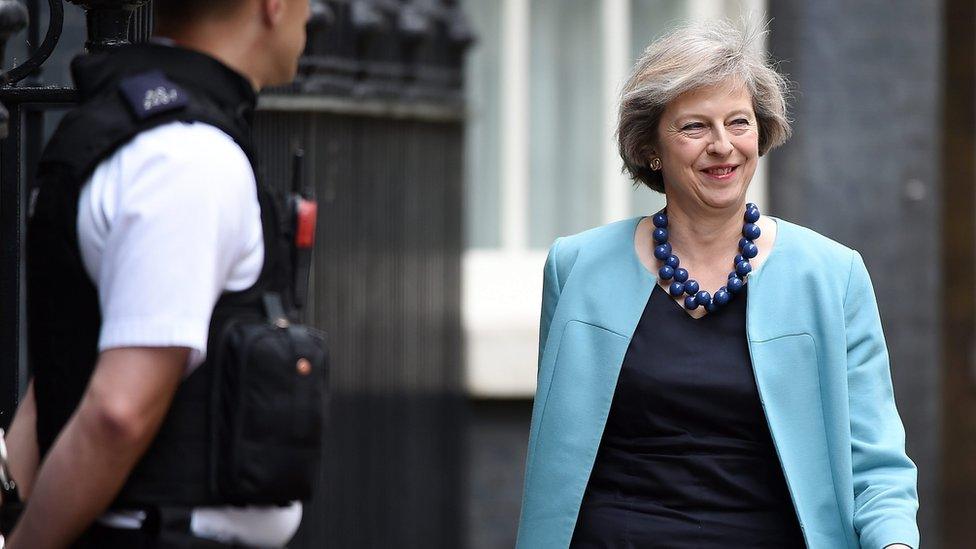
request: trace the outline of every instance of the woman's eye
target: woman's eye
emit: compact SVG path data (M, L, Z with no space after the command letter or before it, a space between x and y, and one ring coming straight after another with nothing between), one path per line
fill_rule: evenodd
M741 118L739 119L734 120L730 123L733 125L749 125L750 123L748 119Z
M705 126L701 123L697 122L695 123L691 123L687 124L682 127L682 131L691 131L703 129Z

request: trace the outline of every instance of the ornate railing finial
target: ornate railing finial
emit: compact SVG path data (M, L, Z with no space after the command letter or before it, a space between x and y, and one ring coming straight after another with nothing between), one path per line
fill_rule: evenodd
M327 4L325 0L310 0L310 16L308 25L311 30L320 31L334 24L336 15L333 9Z
M4 59L6 45L10 37L24 29L28 23L28 12L25 6L16 0L0 0L0 66L2 66ZM0 139L5 139L8 133L9 111L0 103Z
M27 27L29 17L27 9L23 4L16 0L0 0L0 64L4 62L5 48L10 37Z
M149 0L68 0L69 2L80 5L86 9L88 34L86 49L90 52L101 51L129 43L128 34L129 26L134 10L146 4Z

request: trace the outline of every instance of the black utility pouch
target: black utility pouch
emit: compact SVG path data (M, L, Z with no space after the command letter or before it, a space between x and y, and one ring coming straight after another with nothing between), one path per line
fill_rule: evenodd
M269 315L268 319L232 320L223 330L214 386L212 418L214 422L214 476L217 491L223 499L232 504L277 504L311 498L319 473L327 392L328 356L324 334L307 326L291 323L283 316Z
M0 535L5 536L9 536L18 522L23 510L24 506L22 502L18 501L9 503L5 501L0 508Z

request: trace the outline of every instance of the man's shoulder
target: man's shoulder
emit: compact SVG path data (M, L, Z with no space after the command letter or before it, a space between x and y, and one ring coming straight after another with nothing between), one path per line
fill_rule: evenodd
M191 161L195 159L210 159L213 163L236 162L249 163L244 151L229 135L219 128L204 122L192 122L174 121L139 133L134 139L119 149L119 152L130 153L138 153L175 161Z
M130 185L139 180L168 181L175 192L181 187L196 194L211 190L218 194L238 191L253 194L255 175L249 159L241 148L228 134L214 126L201 122L171 122L143 132L118 150L108 161L116 160L123 168L117 172L124 180L121 184ZM177 181L187 181L186 185L177 184Z
M99 163L88 180L91 185L93 199L113 202L109 209L123 208L131 204L141 204L140 208L150 206L142 202L151 196L163 204L169 200L202 207L206 204L208 208L245 206L257 202L255 189L256 179L254 171L246 155L234 140L218 128L201 122L171 122L141 133Z

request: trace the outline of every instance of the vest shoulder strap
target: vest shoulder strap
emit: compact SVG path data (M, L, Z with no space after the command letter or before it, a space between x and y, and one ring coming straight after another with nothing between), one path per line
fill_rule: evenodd
M117 85L83 103L65 115L42 154L38 168L38 177L43 177L53 171L80 185L86 181L98 164L141 133L174 121L207 123L224 131L252 158L248 135L235 120L206 97L173 83L161 71L150 71L120 80Z
M189 97L187 92L168 78L162 71L154 70L121 79L118 87L134 118L139 122L161 114L185 109L189 103Z

